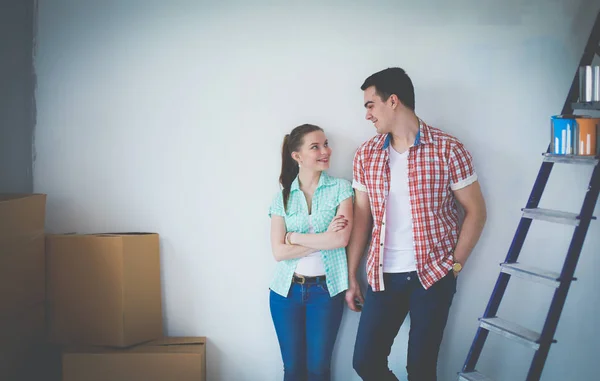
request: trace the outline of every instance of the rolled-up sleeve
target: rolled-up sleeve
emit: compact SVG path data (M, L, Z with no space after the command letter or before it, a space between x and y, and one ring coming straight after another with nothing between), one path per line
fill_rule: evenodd
M449 160L449 170L451 182L450 186L451 190L456 191L474 183L478 178L474 167L473 160L471 155L462 144L459 143L452 149Z
M362 161L362 155L360 149L356 151L353 162L353 176L352 187L358 191L367 192L366 182L364 172Z

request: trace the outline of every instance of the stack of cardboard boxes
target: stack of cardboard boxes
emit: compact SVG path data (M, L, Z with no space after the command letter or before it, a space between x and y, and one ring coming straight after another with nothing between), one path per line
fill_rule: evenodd
M23 348L9 347L9 351L20 359L25 368L31 368L34 357L28 353L44 340L46 327L48 341L60 349L62 381L94 381L157 380L206 381L205 337L164 337L163 330L160 271L159 235L152 233L78 234L46 235L45 248L43 228L45 197L39 194L20 198L11 198L9 209L0 202L0 272L5 270L5 247L11 248L13 269L0 274L0 295L15 306L7 322L2 323L13 342L20 344ZM0 332L0 345L9 346L11 340L3 340L5 334ZM5 284L15 286L13 293L7 292ZM28 302L17 309L16 299Z
M46 240L47 276L47 304L49 338L52 343L66 345L62 355L62 381L85 381L166 380L205 381L205 338L163 338L163 329L160 272L159 235L151 233L118 233L113 234L65 235L48 235Z
M46 197L42 195L16 195L0 195L0 380L31 379L31 359L35 357L45 339L45 318L44 314L45 288L44 226Z

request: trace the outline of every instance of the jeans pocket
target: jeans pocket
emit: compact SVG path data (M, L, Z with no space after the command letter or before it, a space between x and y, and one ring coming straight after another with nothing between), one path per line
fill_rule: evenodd
M286 301L288 298L289 294L289 292L287 296L280 295L280 294L270 289L269 296L270 301L271 303L275 302Z
M326 293L329 294L329 291L326 283L318 283L317 282L316 287L318 290Z
M456 293L457 289L458 276L454 274L454 272L455 271L451 270L448 276L452 277L451 278L452 286L453 293Z

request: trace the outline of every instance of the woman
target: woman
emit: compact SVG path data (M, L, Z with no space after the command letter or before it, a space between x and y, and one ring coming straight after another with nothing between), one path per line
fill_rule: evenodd
M293 129L291 133L285 136L282 149L282 166L280 182L283 189L276 196L270 208L272 252L277 262L275 275L270 287L270 310L279 342L284 365L284 381L314 381L329 380L332 353L342 315L344 303L344 292L348 287L348 273L345 249L352 229L352 202L353 190L349 181L332 177L325 172L329 167L331 151L322 128L308 124L304 124Z

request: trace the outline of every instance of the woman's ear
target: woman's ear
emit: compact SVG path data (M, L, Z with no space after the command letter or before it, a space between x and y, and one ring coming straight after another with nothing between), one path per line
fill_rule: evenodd
M293 152L291 155L294 160L298 163L300 162L300 156L298 152Z

